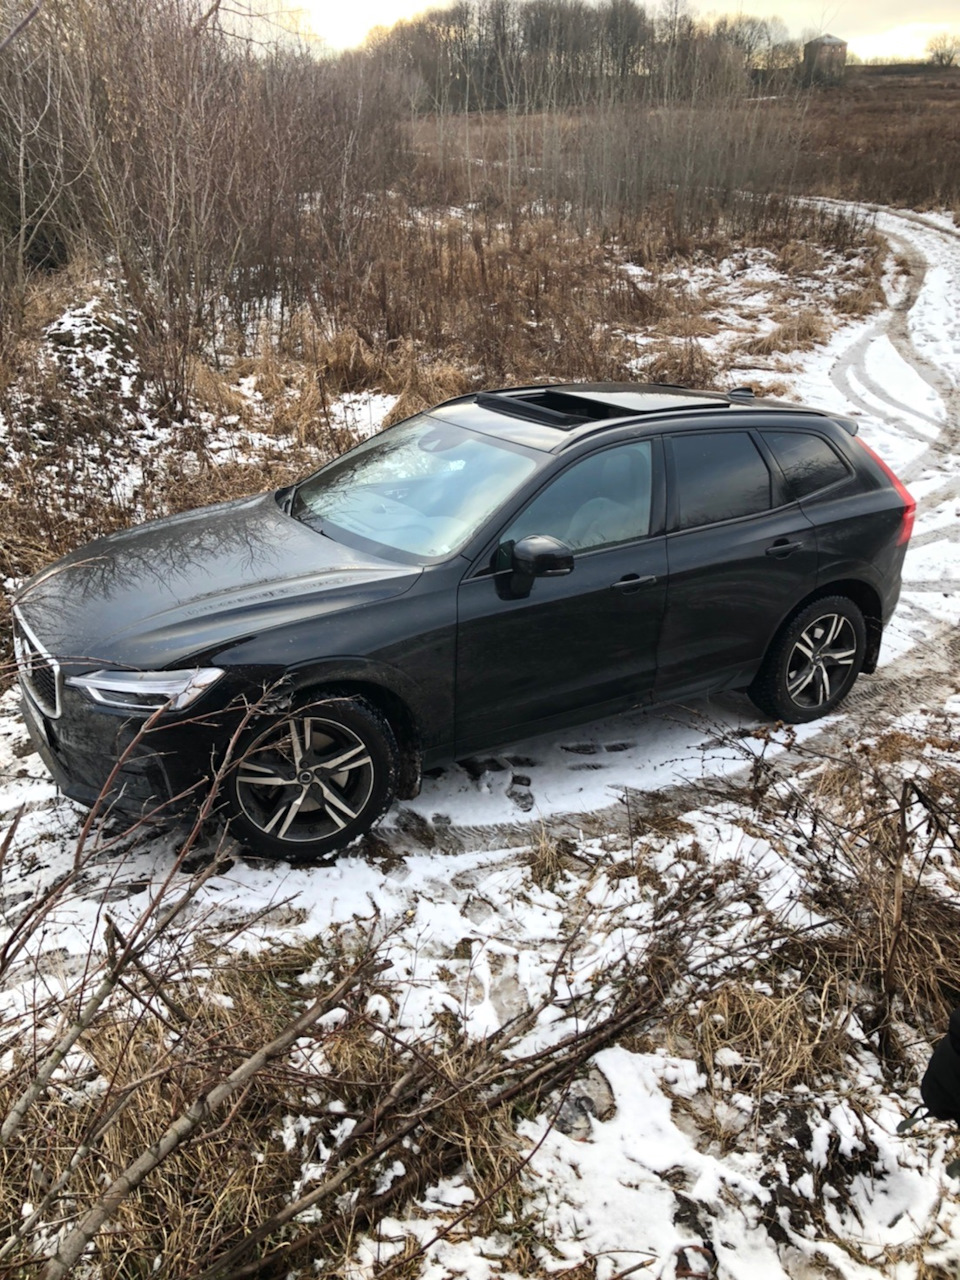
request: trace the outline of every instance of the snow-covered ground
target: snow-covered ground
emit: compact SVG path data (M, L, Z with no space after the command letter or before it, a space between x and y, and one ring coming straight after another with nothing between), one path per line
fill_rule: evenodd
M310 937L376 916L389 934L397 1032L424 1031L440 1011L454 1012L470 1035L485 1035L544 996L574 925L581 940L567 958L565 1000L588 993L601 1006L613 998L601 979L628 958L639 963L666 920L663 907L678 886L702 879L723 887L691 917L698 965L718 972L739 948L767 946L771 920L806 928L817 918L804 896L804 857L757 832L745 779L758 757L790 759L803 771L805 750L831 752L876 736L915 711L960 725L956 635L960 610L960 235L944 219L883 210L877 225L909 263L910 274L888 276L889 308L843 327L781 377L797 399L855 414L864 439L891 463L919 499L918 521L906 561L902 602L887 633L879 672L861 680L842 712L791 737L765 735L748 701L731 696L611 720L519 744L495 758L449 765L426 780L418 799L395 806L381 827L382 846L365 856L351 851L330 868L275 866L241 856L200 890L194 911L199 928L226 921L239 925L233 946L255 949L279 938ZM709 1076L690 1042L609 1047L595 1058L613 1096L612 1114L570 1134L551 1127L546 1115L523 1121L521 1135L535 1149L524 1177L543 1240L539 1265L552 1272L592 1258L598 1280L635 1272L669 1280L686 1273L742 1280L918 1276L923 1265L960 1268L960 1217L955 1183L944 1173L955 1143L945 1125L900 1137L896 1126L918 1101L916 1082L893 1092L864 1033L855 1027L848 1080L811 1093L804 1085L761 1102L722 1073L738 1066L735 1054ZM40 983L48 993L69 989L101 934L107 907L121 930L131 927L147 897L170 871L174 834L99 851L89 843L80 875L46 922L27 980L0 996L7 1014L30 1005ZM37 893L72 866L84 814L57 795L25 738L12 690L0 700L0 822L21 818L4 863L0 911L10 924ZM358 1246L353 1275L368 1276L411 1235L426 1243L473 1197L467 1171L432 1188L401 1222L389 1220ZM466 1228L426 1250L422 1276L509 1277L510 1223L498 1233L475 1239ZM544 836L567 839L572 853L551 883L535 875L523 851ZM528 1051L571 1028L560 997L524 1044ZM659 833L654 814L667 800L678 824ZM623 862L645 858L648 880L623 874ZM349 407L359 426L374 414L357 402ZM830 1181L838 1164L845 1168L843 1196Z

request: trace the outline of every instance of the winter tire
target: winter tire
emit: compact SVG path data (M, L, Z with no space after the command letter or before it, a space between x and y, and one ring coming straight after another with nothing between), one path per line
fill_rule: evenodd
M231 831L257 855L294 862L330 860L338 850L371 827L393 800L399 751L391 726L375 708L360 698L327 695L284 714L257 718L238 743L235 764L229 772L226 789Z
M811 721L831 712L850 691L863 665L866 646L866 627L861 610L848 597L833 596L815 600L790 619L772 643L750 692L753 701L765 713L787 722L800 723Z

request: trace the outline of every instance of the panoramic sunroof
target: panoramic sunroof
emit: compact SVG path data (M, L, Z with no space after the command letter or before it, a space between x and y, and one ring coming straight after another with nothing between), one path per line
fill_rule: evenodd
M597 407L587 402L579 402L570 397L538 392L532 395L517 396L500 394L480 393L476 396L476 405L505 415L539 423L563 430L567 430L591 421L598 415L590 411ZM608 410L598 416L616 416L616 410Z
M579 400L587 401L592 408L599 404L610 407L612 411L602 415L591 412L590 417L627 415L636 412L657 412L665 410L701 407L725 407L728 403L721 397L699 395L679 389L675 390L662 389L613 391L572 391L564 393L564 398L573 403Z
M502 414L562 430L568 430L591 423L636 414L688 409L727 407L726 398L689 392L681 388L623 388L598 385L580 389L558 386L515 392L479 393L475 400L479 406Z

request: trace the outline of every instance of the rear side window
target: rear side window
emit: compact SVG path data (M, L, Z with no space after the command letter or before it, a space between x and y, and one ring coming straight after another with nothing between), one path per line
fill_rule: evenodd
M718 432L671 437L679 528L686 529L765 511L771 507L771 484L768 469L759 451L746 432Z
M800 432L763 431L762 436L783 471L791 496L796 499L801 499L846 478L850 471L829 444L820 437Z

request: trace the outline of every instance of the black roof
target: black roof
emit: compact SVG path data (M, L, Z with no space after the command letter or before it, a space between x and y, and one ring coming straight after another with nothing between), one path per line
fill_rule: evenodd
M807 414L840 422L853 434L856 425L811 407L755 397L749 388L738 388L726 393L694 390L665 384L611 383L541 384L480 392L448 401L431 411L443 416L446 409L462 425L557 453L573 442L604 428L643 421L702 422L705 416L722 415L730 408L763 410L769 413Z

